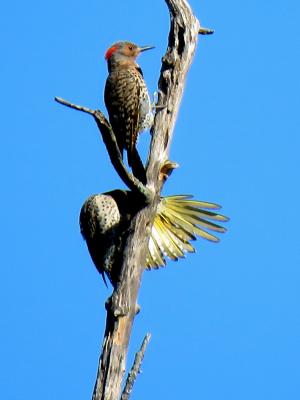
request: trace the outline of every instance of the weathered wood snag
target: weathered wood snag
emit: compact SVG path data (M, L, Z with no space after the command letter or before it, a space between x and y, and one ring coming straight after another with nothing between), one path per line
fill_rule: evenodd
M114 292L107 310L107 321L102 354L100 358L99 369L92 400L98 400L102 399L109 400L119 399L125 366L128 344L133 322L137 307L137 297L143 271L142 265L145 258L145 252L150 229L155 215L158 200L162 186L162 181L158 179L161 167L168 159L169 148L184 87L186 75L191 64L197 42L200 25L186 1L182 0L170 1L166 1L170 11L171 25L167 51L162 61L161 72L158 85L158 104L166 106L156 113L152 134L152 139L147 168L147 185L155 196L151 203L137 214L131 225L131 234L128 238L124 256L120 285Z
M102 113L69 103L62 99L56 98L58 102L81 111L92 114L96 121L111 158L114 167L129 189L139 193L144 197L146 206L132 220L123 256L120 282L106 304L107 314L106 325L101 356L99 362L98 372L93 394L93 400L115 400L120 399L122 383L126 365L126 358L133 321L138 309L137 298L143 271L143 267L150 230L152 226L164 180L162 176L168 175L175 166L168 161L168 155L178 111L184 88L186 76L193 58L199 34L208 34L213 32L202 28L186 0L165 0L170 12L170 28L167 51L162 60L162 64L158 87L158 105L162 106L157 109L152 130L152 138L149 155L146 167L147 181L146 187L126 170L113 133L108 122ZM135 378L139 367L134 366L131 377L123 392L122 399L128 399ZM143 345L142 354L145 350L146 344Z

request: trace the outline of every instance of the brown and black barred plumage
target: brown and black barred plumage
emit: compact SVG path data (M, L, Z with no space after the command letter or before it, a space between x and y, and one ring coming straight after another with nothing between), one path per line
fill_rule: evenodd
M116 136L119 148L122 155L125 149L127 152L128 163L134 171L137 156L136 144L139 133L146 129L150 129L153 123L153 114L149 95L147 87L145 83L141 69L135 60L141 52L153 48L150 46L141 47L129 42L118 42L111 46L107 51L105 57L107 59L109 75L106 82L104 97L109 116L110 123Z

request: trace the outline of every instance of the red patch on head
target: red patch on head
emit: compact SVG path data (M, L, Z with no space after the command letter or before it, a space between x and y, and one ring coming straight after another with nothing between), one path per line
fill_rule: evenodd
M105 54L105 60L109 60L112 55L118 48L118 46L114 45L108 49Z

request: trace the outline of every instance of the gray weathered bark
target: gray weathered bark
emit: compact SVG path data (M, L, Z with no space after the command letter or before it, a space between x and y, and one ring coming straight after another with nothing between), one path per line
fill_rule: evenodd
M192 60L198 39L198 35L201 31L199 22L193 14L186 0L165 0L170 12L171 24L167 52L163 58L160 77L158 85L159 95L158 104L165 106L156 113L152 134L151 148L147 165L147 186L155 196L151 203L137 214L131 225L131 233L127 240L124 256L120 284L114 292L107 308L107 317L102 354L100 358L98 373L93 396L93 400L116 400L120 398L121 387L125 368L127 350L133 322L137 308L137 297L143 271L142 266L144 262L146 247L157 206L157 203L163 183L160 174L161 167L167 160L174 127L185 83L186 76Z
M130 372L129 372L124 389L122 393L121 400L127 400L131 397L130 396L133 386L138 374L140 373L140 370L141 364L143 360L147 345L148 345L151 336L148 332L145 337L143 341L142 345L140 349L136 354L134 362Z
M133 321L138 309L137 298L141 280L148 241L163 183L177 163L168 162L168 155L178 111L184 89L186 76L193 58L199 34L208 34L213 32L208 29L202 28L186 0L165 0L170 12L171 23L166 54L163 58L160 76L158 84L158 106L152 130L152 140L146 169L147 177L147 183L146 187L126 170L116 143L115 137L108 122L99 110L91 110L85 107L77 106L59 98L55 100L70 107L93 115L104 140L113 165L120 176L129 188L140 193L144 198L147 206L138 213L132 221L123 256L120 282L106 305L107 313L106 325L101 356L99 362L98 371L92 399L97 400L115 400L120 399L121 389L126 363L126 357ZM135 369L130 382L130 391L137 373ZM124 388L123 398L129 398L128 390ZM144 354L146 345L142 349Z

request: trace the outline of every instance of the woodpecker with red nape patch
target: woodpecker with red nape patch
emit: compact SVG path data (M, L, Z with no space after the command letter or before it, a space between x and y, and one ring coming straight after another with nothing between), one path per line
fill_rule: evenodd
M192 196L182 195L174 196L162 197L157 207L157 211L149 237L147 254L144 265L145 269L156 269L166 264L165 256L175 261L184 257L186 253L195 251L190 242L196 239L196 235L217 243L219 239L207 230L222 233L227 229L211 221L226 222L228 218L210 210L217 210L221 207L216 204L194 200ZM115 190L110 192L90 196L83 205L80 214L80 226L81 232L86 242L92 259L97 269L102 275L105 280L105 273L114 287L118 284L123 253L130 224L134 216L144 205L136 194L129 191Z
M132 169L134 175L145 183L145 175L144 169L136 149L136 144L139 133L152 127L154 118L150 98L146 84L144 80L142 70L135 60L141 52L152 49L154 46L146 46L142 47L130 42L125 41L121 41L114 44L106 51L105 58L107 62L109 75L106 82L104 97L106 106L109 116L110 123L115 134L120 151L123 157L123 150L127 151L128 164Z

